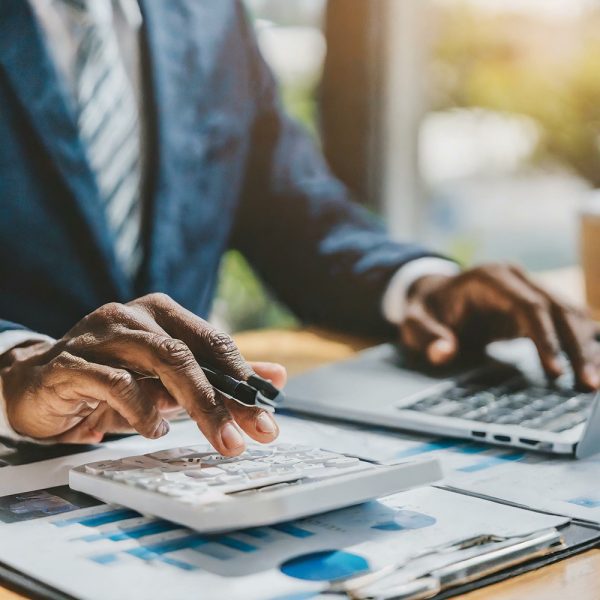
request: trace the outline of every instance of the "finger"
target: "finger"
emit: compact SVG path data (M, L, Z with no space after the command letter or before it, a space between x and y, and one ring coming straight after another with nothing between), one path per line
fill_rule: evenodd
M133 371L157 376L166 390L186 411L197 424L208 440L217 451L225 455L235 455L243 451L243 439L234 425L230 414L224 402L224 396L216 391L207 380L191 351L183 341L157 334L138 331L124 331L103 342L99 342L91 348L83 346L79 352L92 353L97 361L114 360L117 356L121 366Z
M157 324L165 330L171 337L182 340L190 349L199 361L205 361L209 364L236 378L245 380L253 374L251 368L244 358L231 337L225 333L216 329L206 321L180 305L169 297L163 294L153 294L135 301L151 312Z
M41 375L46 385L53 390L58 399L70 399L71 410L80 411L83 403L95 410L101 402L106 403L123 417L137 432L146 437L153 438L162 437L168 430L168 425L161 417L153 402L144 398L135 380L128 371L90 362L63 351L43 369ZM62 414L68 414L68 407L61 407Z
M502 271L502 277L495 278L492 273L486 273L484 276L497 294L509 300L512 305L508 314L513 313L517 324L517 329L519 334L529 337L535 345L544 370L549 377L555 379L563 373L558 357L560 350L558 334L550 311L551 307L544 295L538 292L528 281L523 279L511 269Z
M96 410L77 425L57 438L56 441L63 443L76 443L80 444L101 443L106 433L134 433L134 430L128 422L118 413L111 408L106 404L100 404Z
M437 365L447 364L455 358L458 351L458 343L456 337L452 331L440 322L420 304L414 304L408 308L405 318L401 326L401 338L407 348L425 356L432 364Z
M68 444L82 444L86 445L91 444L98 444L102 442L104 437L104 433L87 427L85 420L63 434L62 434L53 438L54 442Z
M86 418L75 426L62 434L52 439L57 443L74 444L97 444L101 443L104 437L104 432L100 431L95 428L95 423L89 423Z
M554 379L558 377L562 374L563 370L560 364L558 356L560 352L559 340L555 325L551 316L548 305L544 303L540 305L536 304L530 305L525 305L520 307L522 317L521 328L524 332L534 343L536 347L544 370L549 377Z
M287 379L287 371L284 366L277 363L265 362L249 362L250 366L256 374L272 383L276 387L281 389L285 386Z
M270 413L260 408L244 406L232 399L228 398L227 405L236 422L247 435L253 439L261 443L267 443L271 442L277 438L279 434L279 429L275 420Z
M562 346L572 366L576 381L579 386L590 389L598 389L600 385L600 376L594 358L596 349L595 345L598 326L589 318L578 310L564 303L542 287L530 280L521 269L515 268L517 276L528 283L539 293L546 298L551 307L551 311L561 346Z
M157 408L161 413L166 411L181 410L181 408L175 399L166 389L158 378L140 377L134 375L143 396L146 397L151 398Z
M600 375L593 356L597 350L592 327L576 312L555 303L553 307L553 313L560 341L567 355L572 366L577 386L593 390L600 388Z

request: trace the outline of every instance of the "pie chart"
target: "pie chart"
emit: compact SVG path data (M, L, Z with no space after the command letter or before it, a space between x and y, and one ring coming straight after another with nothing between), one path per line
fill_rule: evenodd
M282 573L297 579L309 581L331 581L344 578L364 572L369 569L369 564L366 559L358 555L338 550L326 550L306 554L295 557L283 563L280 568Z

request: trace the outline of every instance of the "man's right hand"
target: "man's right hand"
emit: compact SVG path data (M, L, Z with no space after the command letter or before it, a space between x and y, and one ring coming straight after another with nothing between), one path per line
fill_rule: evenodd
M236 455L245 450L240 428L252 438L265 444L278 436L277 425L269 413L258 408L242 406L214 389L207 380L198 363L205 362L238 379L246 380L254 371L241 355L232 339L163 294L150 294L127 304L110 303L101 307L84 318L63 337L54 343L38 342L14 349L3 356L0 365L0 376L10 424L18 434L38 439L54 440L69 439L70 432L78 430L96 414L112 412L146 438L159 438L170 430L162 414L167 409L182 407L195 422L215 449L225 455ZM78 434L77 441L98 441L102 434L90 429L89 440ZM285 379L282 366L279 381Z

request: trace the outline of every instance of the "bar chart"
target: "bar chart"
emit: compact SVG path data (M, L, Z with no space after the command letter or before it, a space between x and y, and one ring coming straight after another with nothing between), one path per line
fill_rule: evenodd
M204 535L167 521L146 517L126 508L102 505L53 519L52 524L74 548L76 552L97 565L109 567L133 560L148 563L165 565L184 571L208 570L242 576L247 574L248 564L244 557L252 556L254 568L258 564L270 569L277 568L289 575L295 571L328 572L330 580L336 570L354 568L362 562L338 553L338 548L395 534L432 527L438 522L434 516L401 506L391 506L377 501L299 520L215 535ZM308 557L306 567L296 563L284 569L283 562L300 554ZM322 552L335 552L330 557ZM302 578L312 579L318 575L307 576ZM333 550L323 550L329 544ZM345 567L339 563L346 560Z

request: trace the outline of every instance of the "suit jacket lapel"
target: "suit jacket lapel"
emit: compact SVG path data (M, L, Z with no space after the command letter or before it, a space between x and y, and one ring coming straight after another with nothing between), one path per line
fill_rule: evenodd
M42 33L27 1L23 0L0 0L0 68L4 68L10 84L23 107L32 126L66 184L102 258L100 262L105 268L117 299L125 299L131 296L131 285L117 261L114 250L114 239L108 227L93 174L87 161L84 148L79 136L75 118L51 59L44 44Z

